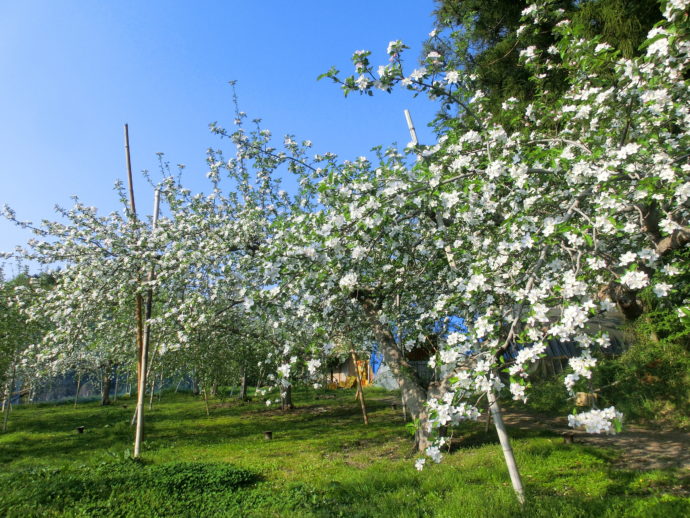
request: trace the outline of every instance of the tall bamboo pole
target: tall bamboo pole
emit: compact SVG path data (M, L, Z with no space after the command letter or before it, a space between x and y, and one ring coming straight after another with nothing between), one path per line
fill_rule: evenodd
M145 327L142 356L144 368L147 369L145 380L151 373L151 367L146 367L147 363L149 347L150 347L150 336L151 332L149 323L148 322L152 315L153 291L151 283L155 278L155 274L154 265L152 264L147 277L149 285L146 296L145 313ZM152 225L152 229L155 233L159 213L160 195L160 191L156 190L154 192L154 201ZM152 384L152 393L155 386L155 378ZM153 394L151 397L151 406L152 404Z
M146 370L145 363L146 359L144 353L144 341L143 316L142 312L143 306L143 302L141 294L137 293L135 299L136 337L138 356L137 368L138 376L137 413L134 448L134 457L139 457L141 450L141 444L143 436L143 412ZM124 132L126 163L130 200L131 220L135 222L137 218L132 173L129 140L128 124L124 124ZM139 271L136 277L140 280Z
M140 455L141 442L143 438L143 426L146 382L148 373L148 353L150 342L150 326L148 322L152 314L152 309L153 291L150 284L155 277L154 265L152 265L147 277L149 284L145 308L145 321L142 339L142 344L140 356L141 364L141 371L137 396L137 432L135 435L135 449L134 456L137 457ZM160 194L157 189L154 193L154 206L152 228L155 232L159 213Z

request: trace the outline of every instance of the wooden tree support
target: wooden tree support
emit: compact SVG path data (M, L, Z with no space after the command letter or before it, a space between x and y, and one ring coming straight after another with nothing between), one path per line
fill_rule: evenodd
M351 356L354 364L357 380L357 391L356 398L358 397L360 404L362 412L364 424L368 426L368 418L363 392L362 381L357 362L357 357L353 348L351 351Z
M504 455L513 487L520 505L525 503L524 491L521 479L514 456L513 452L501 413L492 387L487 392L490 410Z

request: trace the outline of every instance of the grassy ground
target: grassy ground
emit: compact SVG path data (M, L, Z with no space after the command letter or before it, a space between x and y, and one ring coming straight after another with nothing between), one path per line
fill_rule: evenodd
M211 415L207 418L203 401L190 395L167 395L148 414L143 463L128 458L133 435L129 425L134 401L120 401L105 409L89 402L75 409L69 404L17 408L12 414L8 433L0 436L0 516L17 517L81 516L184 517L226 516L239 517L500 517L533 516L537 517L690 516L690 480L688 472L623 470L615 467L616 451L563 444L560 438L539 430L518 432L513 444L527 490L528 503L522 508L516 503L495 435L484 433L482 424L470 424L455 432L454 451L441 463L417 473L413 465L414 453L399 410L391 408L392 394L372 389L366 392L371 424L365 428L351 389L324 394L296 391L297 410L285 413L253 403L211 401ZM271 430L275 440L265 441L262 432ZM76 426L86 426L84 434L76 434Z

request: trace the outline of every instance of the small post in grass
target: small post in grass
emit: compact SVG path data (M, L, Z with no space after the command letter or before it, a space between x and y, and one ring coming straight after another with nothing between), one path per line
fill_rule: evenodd
M358 368L357 359L354 349L351 349L351 356L354 364L358 387L357 388L357 393L356 397L359 399L365 425L368 425L368 418L364 399L363 392L362 381L360 373Z
M272 435L272 431L264 431L264 439L267 440L272 440L273 436Z

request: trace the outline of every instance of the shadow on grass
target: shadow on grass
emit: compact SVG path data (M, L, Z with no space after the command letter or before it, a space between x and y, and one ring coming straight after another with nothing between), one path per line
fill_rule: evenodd
M172 400L158 403L152 412L146 412L145 435L145 452L168 447L171 440L177 445L199 446L263 437L263 431L272 430L275 439L272 443L278 447L284 440L316 443L328 451L358 447L352 440L353 431L360 431L369 446L382 444L395 437L406 436L401 416L393 413L388 402L372 399L368 401L368 412L372 418L369 426L363 426L361 412L354 398L354 391L344 391L332 399L313 400L299 406L293 411L275 412L258 403L242 403L236 400L229 405L214 409L210 416L206 416L203 400L197 400L198 405L190 406L194 399L192 395L178 395ZM96 403L86 403L73 410L65 405L29 407L14 413L12 423L13 432L4 438L0 435L0 464L6 465L25 456L38 460L55 457L58 452L61 458L75 460L89 456L90 452L101 450L125 450L131 447L133 429L130 425L134 405L130 401L102 408ZM86 427L83 434L76 433L78 425ZM259 443L261 448L268 448L267 444Z

